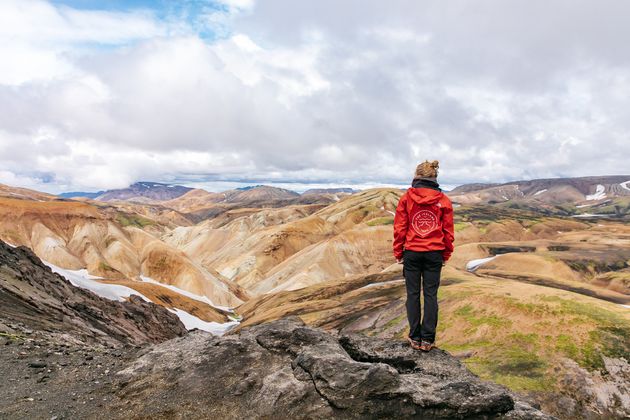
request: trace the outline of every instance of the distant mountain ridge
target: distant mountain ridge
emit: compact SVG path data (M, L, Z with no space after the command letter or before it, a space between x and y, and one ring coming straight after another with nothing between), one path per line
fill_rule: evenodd
M351 188L319 188L315 189L309 189L303 192L302 195L319 194L336 194L341 193L352 194L359 191Z
M612 209L607 209L606 205L626 209L630 203L630 175L620 175L616 176L595 176L571 178L552 178L518 181L496 184L468 184L457 187L449 193L449 197L457 204L497 204L511 202L518 202L532 205L571 206L584 212L587 208L592 210L584 214L597 213L610 213Z
M127 188L100 191L96 192L80 192L82 191L60 193L56 196L69 199L76 198L86 198L101 201L124 200L141 202L154 201L168 201L181 197L190 191L205 191L213 202L244 202L254 200L276 200L293 199L301 196L335 194L352 194L359 191L348 187L333 188L321 188L309 189L300 194L292 190L262 184L252 185L214 193L203 190L179 185L145 181L133 183Z
M123 200L140 202L155 201L164 201L174 199L183 195L189 191L193 190L193 188L178 185L144 181L133 183L126 188L102 191L94 193L76 192L71 192L59 194L60 197L69 198L87 198L99 201L104 201Z
M466 184L459 186L452 190L453 193L469 192L482 190L489 188L517 185L517 186L534 188L539 187L555 187L561 185L570 185L574 187L584 194L588 194L592 192L592 184L614 185L616 184L620 185L630 181L630 175L616 175L614 176L596 176L576 177L554 178L546 178L527 180L512 181L504 183L478 183ZM626 189L630 196L630 185Z

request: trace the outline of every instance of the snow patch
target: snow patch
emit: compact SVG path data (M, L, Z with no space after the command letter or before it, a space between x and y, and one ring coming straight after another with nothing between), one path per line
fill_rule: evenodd
M184 290L172 285L161 283L149 277L141 275L140 277L142 281L160 286L171 290L179 294L190 298L207 304L213 307L229 312L234 312L231 308L214 304L209 298L205 296L201 296L188 291Z
M584 218L603 217L608 217L611 215L603 214L599 214L583 213L585 214L574 215L570 217L579 218Z
M621 306L625 308L630 309L630 305L621 304Z
M476 271L479 267L488 262L496 258L496 254L495 256L479 259L472 260L467 263L466 268L467 271L472 272Z
M594 205L595 204L585 204L583 205L577 205L576 208L581 208L590 207Z
M600 184L598 184L596 188L596 192L594 194L586 196L586 200L602 200L600 199L606 198L605 190L605 186Z
M387 284L392 284L401 282L401 283L405 281L403 280L389 280L391 281L378 282L372 283L362 287L356 290L358 290L365 289L374 287Z
M549 190L547 189L542 189L544 190L540 190L533 194L535 196L539 195Z
M222 335L240 323L237 321L232 321L224 323L209 322L201 320L201 319L182 310L175 308L173 309L167 309L172 313L176 314L187 329L191 330L196 328L217 335Z
M382 205L381 210L386 212L394 216L395 216L395 212L394 212L390 210L386 210L384 206L383 207Z
M118 301L125 301L132 295L136 295L148 302L152 302L148 298L135 290L128 287L119 285L102 283L95 279L101 279L101 277L90 275L86 269L74 270L63 269L48 262L43 261L51 270L67 279L73 286L85 289L90 291L101 297L111 300Z
M621 187L629 191L630 191L630 185L629 187L630 181L630 180L622 183L620 183L620 185Z

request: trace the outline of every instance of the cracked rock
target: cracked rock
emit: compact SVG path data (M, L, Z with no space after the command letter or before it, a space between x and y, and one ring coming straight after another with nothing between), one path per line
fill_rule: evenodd
M115 386L121 402L119 407L111 407L112 412L124 412L139 417L166 417L175 411L180 417L273 418L386 418L459 419L470 418L551 419L551 417L517 399L505 388L479 379L455 358L440 349L421 354L402 342L351 335L336 337L323 330L307 327L296 317L244 329L237 334L218 337L199 331L155 346L117 375Z

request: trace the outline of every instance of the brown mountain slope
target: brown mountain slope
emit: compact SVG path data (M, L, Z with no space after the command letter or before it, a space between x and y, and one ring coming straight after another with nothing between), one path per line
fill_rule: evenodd
M15 187L7 186L9 185L0 184L0 197L3 197L17 199L35 200L42 201L51 201L56 200L59 198L53 195L32 190L24 188Z
M25 245L34 250L39 257L58 266L74 270L86 267L91 274L111 279L136 279L141 275L152 277L167 284L171 284L196 294L206 296L218 305L232 306L241 302L230 290L230 286L225 284L225 279L218 279L181 252L164 243L148 230L141 229L147 226L158 232L166 228L137 214L119 212L109 207L104 209L85 202L65 201L41 201L0 198L0 238L16 245Z
M269 186L260 185L251 188L230 190L217 193L213 193L199 189L195 189L175 199L163 202L161 204L183 213L199 222L208 219L216 218L226 212L248 208L280 208L294 205L329 204L339 200L345 194L332 194L326 193L301 195L293 191Z
M358 193L322 208L315 206L293 206L280 209L265 209L251 214L247 211L232 218L218 218L204 222L194 227L179 227L163 237L164 241L184 251L203 266L211 268L255 294L265 293L277 287L290 289L336 277L343 274L349 275L380 270L392 259L388 248L391 235L392 214L402 191L387 189L376 189Z
M193 189L176 198L162 202L161 204L167 207L183 212L192 213L201 210L210 206L213 204L224 201L226 197L223 193L215 193L206 191L202 189Z

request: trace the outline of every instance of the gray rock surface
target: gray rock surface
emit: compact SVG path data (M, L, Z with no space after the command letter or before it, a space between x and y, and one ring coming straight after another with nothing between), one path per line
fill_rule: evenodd
M124 412L128 415L142 417L194 416L200 418L457 418L547 419L551 418L522 402L514 400L514 396L503 387L482 381L446 352L436 349L428 353L415 352L405 343L353 335L334 336L323 330L307 327L296 317L244 329L239 334L216 337L199 331L155 346L119 373L114 388L119 398L114 412Z

